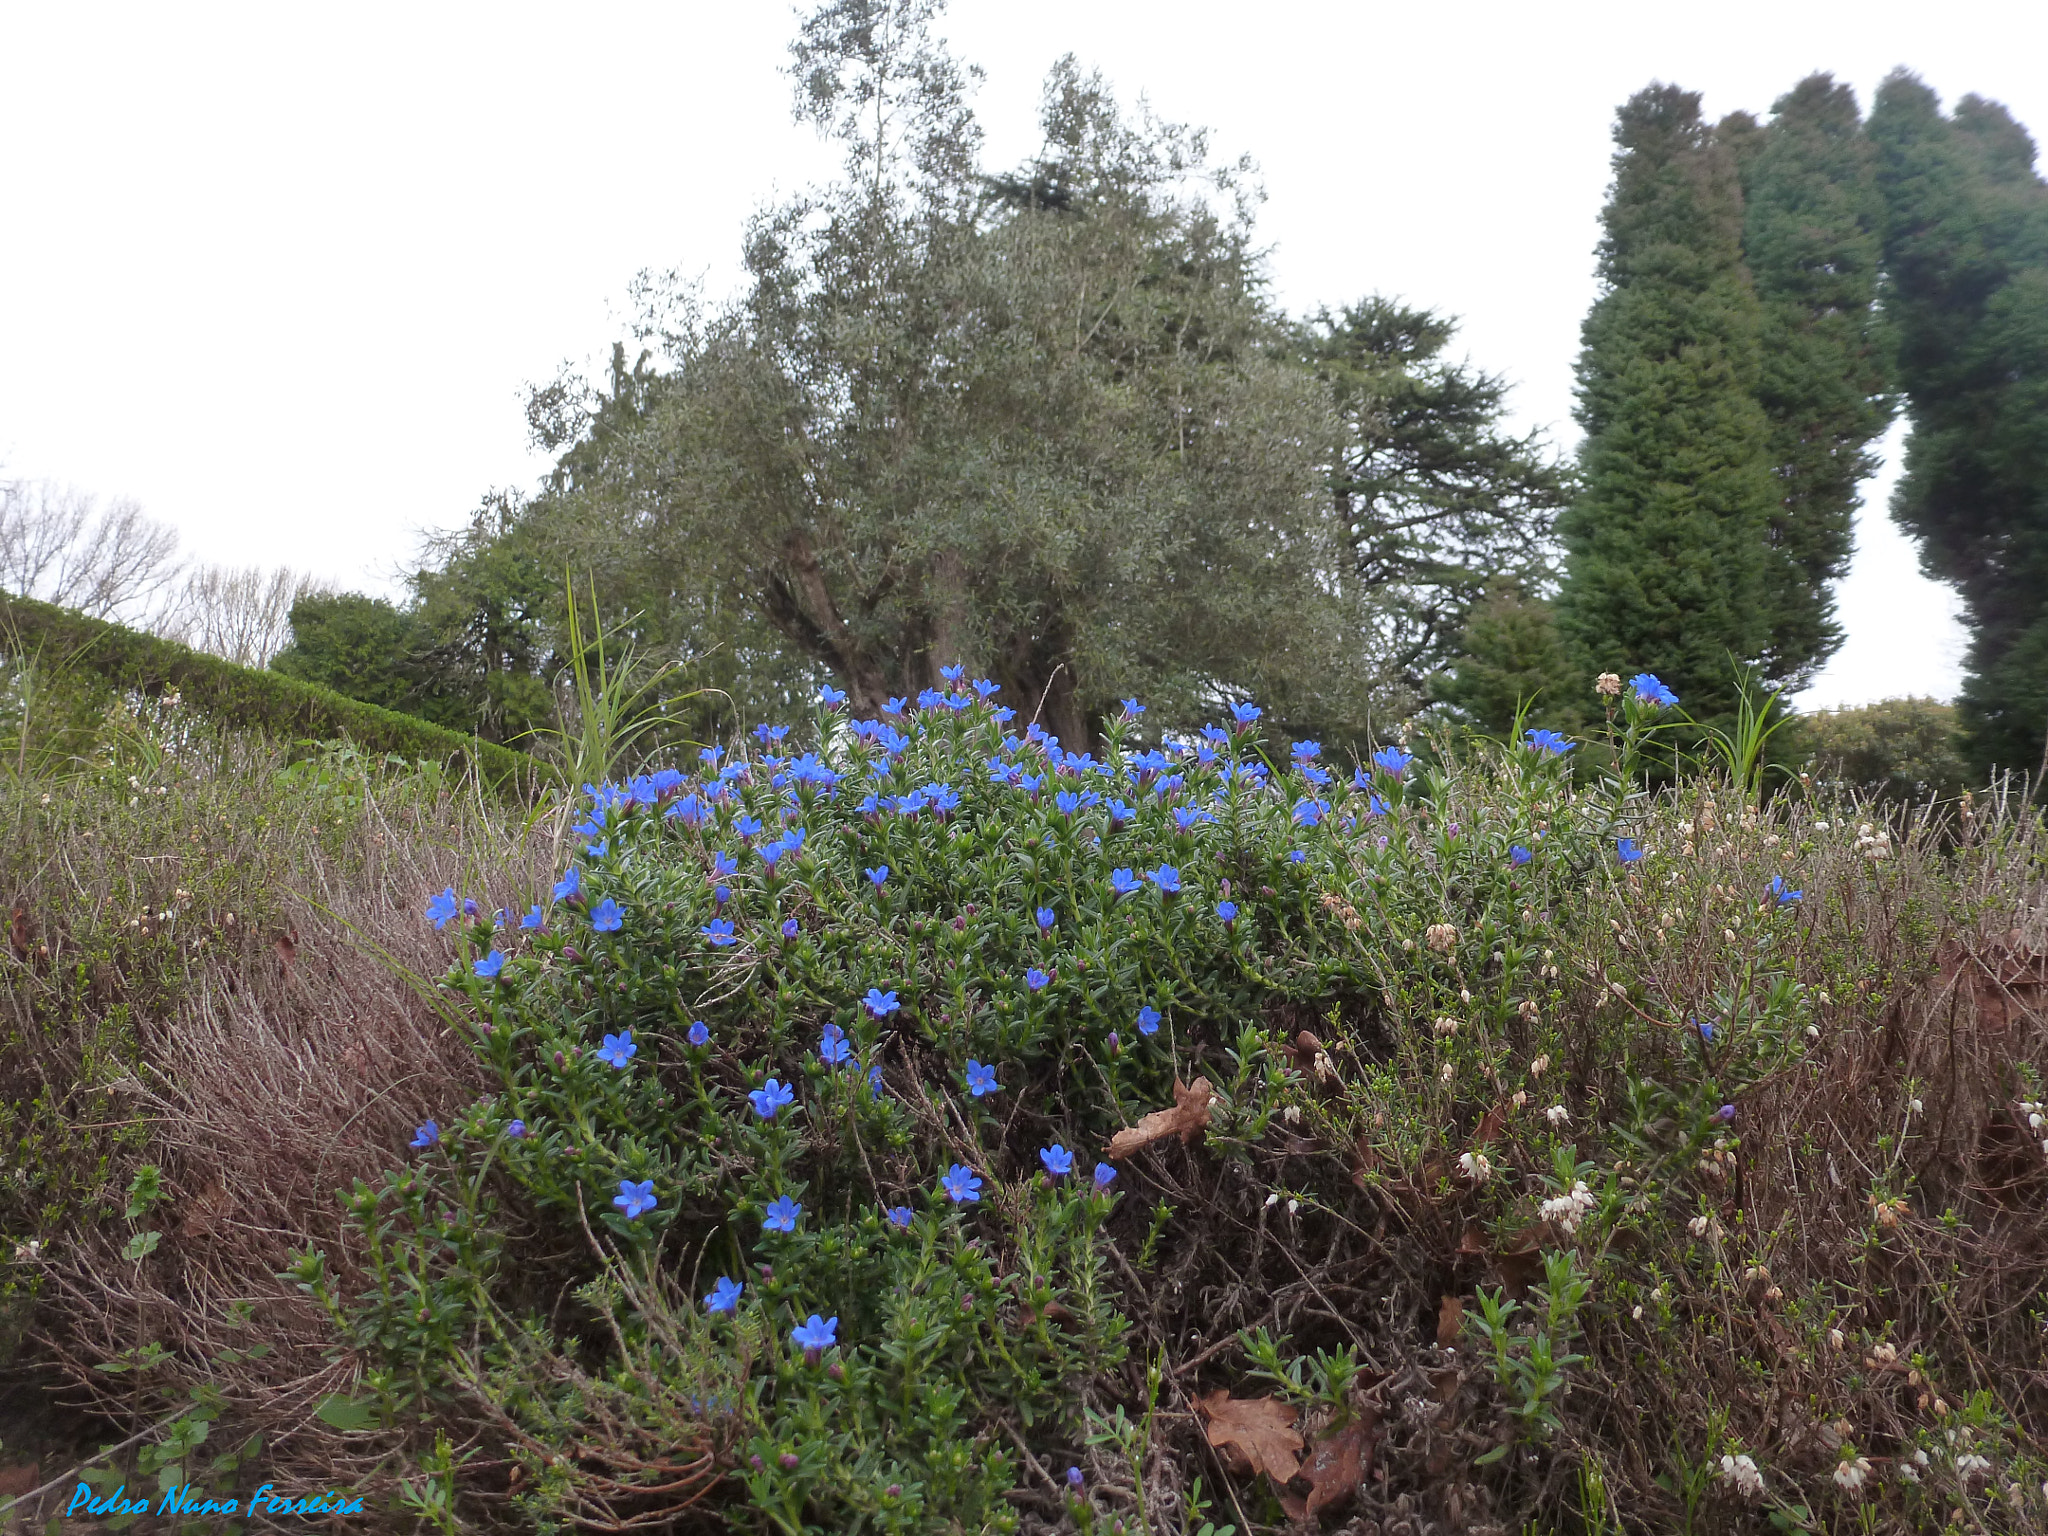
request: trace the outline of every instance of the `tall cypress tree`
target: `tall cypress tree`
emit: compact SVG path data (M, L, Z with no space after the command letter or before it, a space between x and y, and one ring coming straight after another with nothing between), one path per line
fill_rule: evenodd
M1973 767L2039 769L2048 727L2048 186L2034 170L2034 144L2000 105L1966 96L1946 118L1934 93L1915 77L1898 72L1881 85L1867 129L1878 153L1878 182L1886 204L1887 315L1897 331L1898 371L1912 428L1892 515L1921 542L1923 569L1959 589L1973 633L1959 711Z
M1870 445L1889 422L1888 373L1875 310L1884 210L1875 182L1875 158L1851 88L1815 73L1776 102L1768 128L1741 113L1724 121L1719 132L1738 157L1744 195L1744 254L1761 306L1761 349L1756 395L1769 422L1768 453L1777 492L1767 527L1761 598L1769 626L1759 670L1770 682L1800 688L1840 645L1844 633L1835 619L1833 585L1848 572L1858 483L1877 469Z
M1734 153L1701 119L1698 96L1661 83L1636 94L1617 113L1614 172L1598 263L1605 290L1585 322L1578 376L1584 490L1559 521L1568 567L1557 604L1560 632L1588 670L1643 668L1659 673L1702 719L1733 707L1738 666L1764 653L1765 532L1777 502L1767 448L1769 426L1757 398L1761 313L1742 259L1743 208Z

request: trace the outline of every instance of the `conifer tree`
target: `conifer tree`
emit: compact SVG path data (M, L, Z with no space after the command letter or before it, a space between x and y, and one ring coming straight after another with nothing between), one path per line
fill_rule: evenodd
M1880 86L1869 124L1886 208L1887 314L1897 333L1898 373L1912 428L1892 515L1921 542L1923 568L1961 593L1973 633L1958 711L1974 768L2038 770L2048 725L2048 188L2034 169L2034 144L2003 107L1968 95L1944 118L1936 95L1915 77L1898 72Z
M1760 311L1742 259L1743 208L1734 154L1701 120L1698 95L1661 83L1636 94L1617 114L1614 173L1598 260L1605 291L1585 321L1578 379L1583 491L1559 521L1568 566L1558 601L1559 630L1586 672L1640 668L1655 672L1704 720L1732 707L1738 667L1764 654L1765 531L1775 506L1766 417L1758 402Z
M1815 73L1777 101L1767 128L1742 113L1724 121L1719 132L1738 157L1744 194L1744 254L1762 309L1757 397L1769 422L1769 458L1778 493L1767 527L1761 598L1770 625L1759 667L1766 680L1798 689L1839 646L1844 635L1834 618L1833 585L1848 572L1858 483L1877 468L1869 447L1889 421L1888 381L1875 306L1884 207L1876 189L1874 159L1851 88Z

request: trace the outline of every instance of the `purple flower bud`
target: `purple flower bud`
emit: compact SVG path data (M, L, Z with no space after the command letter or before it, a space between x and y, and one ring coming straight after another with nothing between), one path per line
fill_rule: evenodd
M784 1452L779 1458L780 1465L786 1470L794 1471L801 1465L800 1458L793 1452Z
M1715 1118L1723 1122L1732 1122L1736 1114L1736 1107L1730 1103L1722 1105L1716 1113Z
M1120 1038L1118 1032L1112 1031L1108 1037L1109 1050L1113 1056L1120 1054Z
M754 1454L749 1456L749 1464L755 1470L760 1470L765 1466L762 1458L759 1454Z
M885 1488L885 1496L893 1499L901 1496L902 1490L901 1485L892 1483Z

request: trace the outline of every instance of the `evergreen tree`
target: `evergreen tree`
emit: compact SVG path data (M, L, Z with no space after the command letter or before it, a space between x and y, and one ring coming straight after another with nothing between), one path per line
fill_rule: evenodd
M1377 617L1381 653L1418 694L1456 653L1456 641L1474 603L1490 588L1540 589L1555 576L1549 560L1554 517L1567 498L1569 477L1533 433L1518 436L1502 431L1506 382L1444 355L1457 330L1453 319L1377 296L1337 312L1321 311L1297 329L1297 355L1329 387L1338 435L1325 470L1335 518L1350 537L1357 578L1385 598Z
M1888 423L1887 369L1875 308L1884 208L1876 188L1874 157L1851 89L1817 73L1777 100L1768 128L1741 113L1723 122L1720 132L1739 160L1744 197L1744 254L1761 306L1760 363L1756 393L1769 424L1768 446L1778 496L1767 526L1761 597L1770 627L1759 661L1764 678L1797 690L1841 644L1842 630L1835 621L1833 585L1848 573L1858 484L1877 468L1869 447Z
M1878 153L1878 182L1886 203L1887 314L1897 334L1898 375L1912 428L1892 515L1920 540L1923 567L1931 577L1953 583L1964 599L1973 634L1958 712L1973 767L2039 770L2048 726L2048 188L2034 169L2034 144L2003 107L1970 95L1946 118L1934 93L1915 77L1898 72L1881 85L1867 130Z
M1598 262L1605 290L1586 320L1578 376L1583 489L1558 523L1568 561L1557 612L1560 632L1587 674L1642 668L1659 674L1703 720L1733 707L1738 668L1763 656L1770 636L1764 617L1766 531L1777 502L1768 454L1769 424L1757 399L1761 312L1742 259L1743 209L1734 152L1701 121L1698 95L1658 84L1633 96L1617 115L1614 175Z

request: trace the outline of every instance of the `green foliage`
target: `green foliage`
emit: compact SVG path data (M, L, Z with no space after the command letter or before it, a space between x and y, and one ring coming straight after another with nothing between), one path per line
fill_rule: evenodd
M187 709L239 728L263 730L288 740L347 738L365 751L439 760L474 771L487 782L511 790L531 789L539 782L541 767L526 755L357 700L294 678L242 667L173 642L27 599L0 596L0 649L17 668L25 660L45 672L89 674L115 691L179 695Z
M1887 315L1897 332L1899 381L1908 398L1912 432L1892 515L1921 542L1923 568L1962 594L1973 638L1959 707L1967 757L1980 777L1996 767L2035 773L2043 761L2048 722L2048 463L2048 210L2048 187L2034 169L2034 144L2002 106L1968 95L1945 117L1932 90L1901 71L1881 86L1869 122L1886 208Z
M394 712L420 713L408 707L414 700L415 685L404 669L418 643L418 625L413 616L387 600L356 593L313 592L300 596L291 607L292 642L271 659L270 670Z
M1565 501L1570 478L1543 448L1538 434L1510 437L1500 427L1508 388L1503 380L1443 356L1457 329L1448 317L1376 296L1334 314L1324 310L1296 328L1296 349L1304 364L1329 387L1338 433L1326 474L1334 509L1355 550L1355 577L1385 601L1378 622L1377 647L1415 693L1446 663L1474 604L1491 585L1534 589L1549 579L1551 520Z
M1505 739L1524 717L1549 725L1570 727L1591 715L1584 674L1573 665L1557 632L1554 605L1507 586L1495 586L1470 608L1465 620L1452 669L1437 680L1434 693L1485 732Z
M1793 730L1794 748L1816 778L1838 782L1846 788L1901 803L1954 799L1974 783L1959 747L1955 706L1929 698L1899 698L1863 706L1819 711L1797 717Z
M1848 572L1858 483L1878 467L1869 446L1889 422L1889 366L1874 305L1885 215L1853 90L1815 73L1777 101L1767 127L1739 113L1719 127L1740 163L1744 203L1743 254L1761 305L1760 358L1755 392L1768 422L1776 502L1767 524L1761 599L1771 622L1758 669L1770 684L1797 690L1841 643L1831 587Z
M1733 153L1701 121L1697 95L1656 85L1633 96L1617 115L1615 173L1599 260L1605 291L1587 318L1578 375L1584 491L1558 522L1568 564L1557 606L1558 627L1584 671L1613 671L1626 659L1664 678L1703 720L1734 709L1730 666L1759 655L1768 637L1763 608L1765 533L1776 500L1767 453L1768 422L1758 402L1760 309L1742 262L1742 203Z

